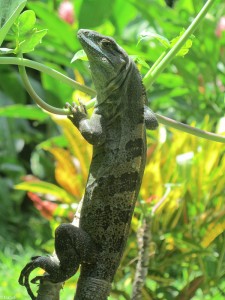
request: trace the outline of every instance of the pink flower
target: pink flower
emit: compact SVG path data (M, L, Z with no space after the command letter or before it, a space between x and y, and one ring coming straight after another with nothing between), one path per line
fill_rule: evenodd
M222 36L222 32L225 31L225 16L224 16L222 17L221 17L217 25L216 31L215 33L218 38L220 38Z
M73 5L70 1L66 0L62 2L59 7L58 11L59 17L68 23L71 24L74 22L74 9Z

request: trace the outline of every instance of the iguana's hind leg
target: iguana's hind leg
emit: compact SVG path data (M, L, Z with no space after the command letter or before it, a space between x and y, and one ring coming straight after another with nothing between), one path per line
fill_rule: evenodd
M48 280L54 283L64 282L71 277L76 273L78 269L80 264L84 262L89 263L94 263L96 255L96 249L89 235L84 231L80 228L76 227L71 224L62 224L56 229L55 234L55 249L58 259L53 256L39 256L33 257L31 261L25 266L21 272L19 279L19 283L25 286L28 292L32 299L36 299L33 294L29 285L29 276L32 271L37 268L43 268L47 274L43 276L38 276L31 280L32 283L35 283L40 280Z
M97 250L90 236L83 230L71 224L62 224L56 229L55 236L55 250L58 257L60 261L60 267L64 270L68 271L76 265L82 263L94 263L96 259Z

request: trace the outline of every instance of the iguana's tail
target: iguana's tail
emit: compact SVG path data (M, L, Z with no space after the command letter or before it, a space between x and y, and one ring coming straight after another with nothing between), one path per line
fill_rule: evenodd
M77 288L77 289L74 300L107 300L110 293L111 287L111 283L104 280L94 278L90 277L84 278L81 276L78 281Z

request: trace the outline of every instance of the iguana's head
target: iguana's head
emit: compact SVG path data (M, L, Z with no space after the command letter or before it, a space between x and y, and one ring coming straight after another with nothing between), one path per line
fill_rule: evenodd
M128 56L124 50L110 37L104 36L92 30L80 29L78 32L78 38L87 56L90 63L90 66L94 83L98 93L110 89L113 90L120 86L126 76L130 64L130 60Z

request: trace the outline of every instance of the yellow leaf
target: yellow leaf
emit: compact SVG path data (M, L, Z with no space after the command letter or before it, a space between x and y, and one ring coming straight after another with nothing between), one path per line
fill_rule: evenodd
M55 147L53 148L48 148L47 150L51 153L52 153L55 158L56 162L55 173L55 177L59 185L61 186L67 191L73 195L79 198L81 198L82 197L84 184L81 179L80 173L81 173L79 162L78 159L76 164L74 160L75 159L73 159L68 150L66 150L61 148Z
M209 230L208 231L204 237L201 243L202 247L207 248L220 234L224 232L225 228L225 220L224 222L216 224L214 222L211 224L210 225L211 229Z
M68 193L63 189L53 184L42 181L29 181L27 182L23 182L14 186L15 189L27 191L48 195L54 196L54 199L57 200L67 203L73 203L75 199Z
M79 160L81 168L82 178L86 181L88 175L88 171L91 159L92 151L92 146L88 143L85 140L69 119L61 117L55 116L54 115L53 119L57 124L61 126L69 144L69 148L74 156Z

